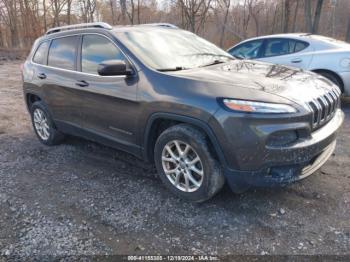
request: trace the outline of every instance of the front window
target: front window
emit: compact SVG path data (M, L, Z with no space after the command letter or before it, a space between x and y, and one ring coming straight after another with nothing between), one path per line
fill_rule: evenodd
M170 30L154 29L152 30L134 30L122 32L117 32L118 38L145 64L157 70L163 71L172 70L178 70L194 68L222 62L226 62L233 58L231 55L213 44L192 33L181 30Z
M252 41L244 43L230 50L229 49L229 53L235 57L245 59L254 59L259 57L259 52L263 42L262 40L255 40L257 41Z
M104 37L92 34L93 35L84 35L83 38L82 47L81 64L82 72L93 74L98 74L97 70L100 63L106 60L126 60L121 52L111 41Z

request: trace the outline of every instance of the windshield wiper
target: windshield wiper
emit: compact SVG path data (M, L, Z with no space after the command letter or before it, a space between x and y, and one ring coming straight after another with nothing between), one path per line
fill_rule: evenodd
M224 55L212 53L197 53L193 54L189 54L186 56L206 56L221 57L227 58L231 60L235 60L235 58L229 55Z
M205 67L219 64L225 63L225 61L218 60L214 60L213 62L203 65L199 66L201 67Z
M175 71L179 71L189 69L184 67L178 66L177 67L171 68L164 68L158 69L156 70L162 72Z

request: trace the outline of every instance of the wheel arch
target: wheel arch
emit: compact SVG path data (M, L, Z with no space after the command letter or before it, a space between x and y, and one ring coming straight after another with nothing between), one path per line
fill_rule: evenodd
M143 139L143 158L149 162L153 162L154 152L154 146L157 139L160 134L166 129L173 125L179 124L181 123L188 124L198 129L204 133L208 139L212 148L213 152L218 159L221 164L225 165L225 161L223 152L216 137L214 133L210 127L205 121L197 119L192 117L186 116L170 113L155 113L148 119ZM162 127L162 123L167 123Z
M31 105L32 107L32 104L38 101L43 101L43 100L40 95L37 94L32 92L29 92L25 94L25 99L28 111L29 109L30 111Z
M344 84L343 80L340 76L340 75L333 71L328 69L315 69L311 70L311 71L318 74L322 74L322 72L330 74L337 78L337 79L341 85L340 88L342 93L344 93Z

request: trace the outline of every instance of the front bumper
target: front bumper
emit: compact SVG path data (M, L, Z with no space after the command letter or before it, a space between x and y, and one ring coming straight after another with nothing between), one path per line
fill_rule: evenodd
M323 127L313 132L308 139L304 139L291 146L270 149L266 151L256 150L265 155L260 155L261 161L259 161L261 168L254 170L233 169L227 165L224 168L226 179L233 191L238 193L251 186L266 187L286 185L304 178L312 174L322 166L327 161L334 151L336 143L336 134L344 119L344 113L339 109L331 120Z

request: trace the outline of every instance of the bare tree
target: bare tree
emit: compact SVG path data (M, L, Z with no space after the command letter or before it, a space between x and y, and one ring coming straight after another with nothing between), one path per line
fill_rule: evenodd
M17 1L15 0L2 0L2 4L3 4L0 8L0 15L7 26L9 28L11 40L10 41L10 46L14 47L18 47L20 45L18 31L18 20L17 11L18 13L17 6Z
M208 13L212 0L179 0L179 2L183 12L187 27L193 32L198 32L199 30L203 25L207 17Z
M126 21L127 11L126 0L120 0L120 4L122 19L125 24Z
M346 41L349 42L350 42L350 18L349 16L347 30L346 37Z
M291 1L289 0L284 0L283 18L283 32L286 33L287 33L289 28L289 24L291 8Z
M130 0L130 6L129 10L127 7L126 12L128 17L131 24L133 25L134 23L135 13L135 9L134 0Z
M199 34L211 41L221 46L232 45L238 41L257 35L281 32L289 32L302 29L311 32L317 32L330 36L334 33L335 37L345 39L350 42L350 21L344 27L344 22L349 20L350 1L346 0L263 0L166 0L161 1L157 0L0 0L0 46L5 47L29 48L34 40L50 27L79 22L105 21L114 24L134 24L144 22L169 22ZM297 18L304 11L304 18Z
M255 25L256 30L256 34L254 35L259 36L260 34L260 26L258 17L260 12L261 12L262 8L262 7L258 1L254 0L248 0L248 8L250 16L253 18Z
M219 11L215 13L218 18L223 12L223 17L222 22L220 22L221 31L219 44L222 48L223 46L223 45L225 34L225 30L226 28L231 4L231 0L220 0L218 1ZM221 21L219 17L218 19L219 21Z
M295 32L296 30L296 22L299 9L300 0L296 0L296 4L295 6L293 19L292 24L292 32Z
M311 12L311 0L305 0L304 3L304 17L306 29L308 32L312 32L313 29Z
M67 24L70 25L71 23L71 15L72 1L74 0L67 0Z
M82 15L83 21L86 23L90 22L94 22L94 15L96 10L97 4L96 0L80 0L80 7Z
M323 5L324 1L325 0L318 0L316 6L316 8L314 18L312 29L312 33L316 33L318 32L320 19Z
M312 9L311 0L305 0L304 5L304 17L306 25L306 29L310 32L312 33L316 33L318 32L320 17L321 17L321 13L324 1L322 0L317 0L316 5L314 16L312 16Z
M67 2L67 0L50 0L53 14L54 16L54 26L60 26L60 15L63 9Z

